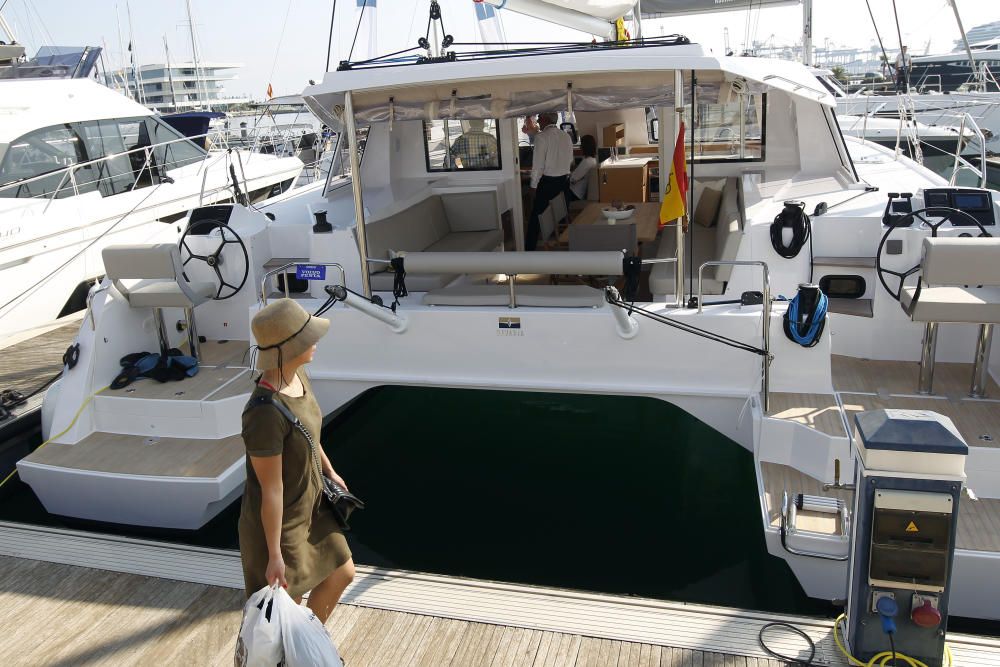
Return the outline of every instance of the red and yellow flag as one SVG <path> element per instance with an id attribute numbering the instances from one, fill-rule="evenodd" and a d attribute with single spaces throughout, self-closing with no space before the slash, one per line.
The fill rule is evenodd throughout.
<path id="1" fill-rule="evenodd" d="M 660 212 L 660 224 L 664 225 L 676 219 L 681 218 L 686 214 L 686 200 L 688 185 L 684 148 L 685 126 L 681 120 L 672 159 L 668 184 L 663 196 Z"/>
<path id="2" fill-rule="evenodd" d="M 271 83 L 269 83 L 267 87 L 267 95 L 268 99 L 274 98 L 273 97 L 273 91 Z"/>

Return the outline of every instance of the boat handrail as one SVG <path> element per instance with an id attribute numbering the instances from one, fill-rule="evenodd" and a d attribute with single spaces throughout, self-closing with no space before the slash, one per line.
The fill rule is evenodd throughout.
<path id="1" fill-rule="evenodd" d="M 334 262 L 318 262 L 304 261 L 302 262 L 290 262 L 269 271 L 262 277 L 261 282 L 260 295 L 263 305 L 267 305 L 267 285 L 270 278 L 281 273 L 285 273 L 289 269 L 300 265 L 307 266 L 315 266 L 332 267 L 338 269 L 340 274 L 340 285 L 346 285 L 346 274 L 342 265 Z M 288 280 L 284 280 L 284 287 L 285 298 L 290 298 L 290 294 L 288 284 Z"/>
<path id="2" fill-rule="evenodd" d="M 830 92 L 812 87 L 783 76 L 775 74 L 770 74 L 763 77 L 762 81 L 766 82 L 772 79 L 776 79 L 792 85 L 794 90 L 796 91 L 804 89 L 817 95 L 819 100 L 828 96 Z"/>
<path id="3" fill-rule="evenodd" d="M 763 297 L 762 303 L 763 311 L 762 338 L 764 354 L 762 358 L 762 385 L 763 405 L 765 412 L 769 409 L 769 366 L 772 358 L 770 352 L 770 343 L 771 295 L 768 264 L 762 261 L 724 260 L 706 261 L 700 265 L 698 272 L 698 315 L 703 312 L 703 273 L 706 267 L 715 266 L 758 266 L 762 269 Z"/>
<path id="4" fill-rule="evenodd" d="M 184 142 L 188 142 L 192 139 L 211 136 L 207 134 L 179 138 L 139 147 L 89 160 L 78 162 L 34 176 L 0 184 L 0 192 L 14 188 L 18 188 L 43 179 L 49 179 L 59 174 L 63 175 L 57 188 L 49 192 L 43 192 L 26 199 L 58 198 L 69 178 L 74 195 L 79 194 L 80 185 L 97 184 L 104 180 L 114 178 L 113 174 L 104 175 L 82 184 L 77 182 L 75 175 L 78 170 L 93 167 L 109 161 L 142 152 L 145 157 L 142 167 L 138 171 L 132 170 L 136 175 L 136 181 L 129 190 L 135 190 L 139 180 L 138 176 L 149 170 L 152 174 L 152 151 L 168 145 Z M 200 161 L 199 172 L 210 157 L 218 157 L 225 154 L 206 151 Z M 194 165 L 194 161 L 178 160 L 158 165 L 156 169 L 164 169 L 181 162 Z"/>
<path id="5" fill-rule="evenodd" d="M 987 188 L 986 165 L 986 142 L 985 137 L 975 120 L 967 111 L 961 114 L 961 120 L 958 133 L 957 145 L 954 157 L 955 158 L 952 173 L 948 183 L 953 186 L 956 184 L 958 173 L 963 170 L 968 170 L 979 176 L 981 188 Z M 978 140 L 980 151 L 979 159 L 981 167 L 977 169 L 961 155 L 967 126 L 974 134 Z"/>
<path id="6" fill-rule="evenodd" d="M 937 93 L 943 93 L 943 86 L 941 74 L 925 74 L 918 83 L 917 88 L 927 93 L 927 89 L 932 85 L 928 82 L 932 79 L 937 78 Z"/>

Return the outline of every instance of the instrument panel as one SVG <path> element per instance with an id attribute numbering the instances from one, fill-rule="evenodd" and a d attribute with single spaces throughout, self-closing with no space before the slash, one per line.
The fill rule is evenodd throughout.
<path id="1" fill-rule="evenodd" d="M 991 190 L 975 188 L 949 187 L 923 190 L 924 206 L 928 208 L 937 207 L 945 207 L 957 209 L 969 214 L 984 226 L 996 226 L 996 213 Z M 964 226 L 972 226 L 971 221 L 965 221 L 959 216 L 955 216 L 951 221 L 951 225 L 955 227 Z"/>

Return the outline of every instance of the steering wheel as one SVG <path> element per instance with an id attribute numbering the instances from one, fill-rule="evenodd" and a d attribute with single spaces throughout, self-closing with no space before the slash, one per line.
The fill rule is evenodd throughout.
<path id="1" fill-rule="evenodd" d="M 908 226 L 914 219 L 918 219 L 927 227 L 931 229 L 931 236 L 936 237 L 939 228 L 945 223 L 957 218 L 964 218 L 980 229 L 980 237 L 988 237 L 992 236 L 978 220 L 965 211 L 949 207 L 926 207 L 904 215 L 896 224 L 890 226 L 883 236 L 879 244 L 876 256 L 876 272 L 883 287 L 895 300 L 900 301 L 905 279 L 921 270 L 920 262 L 903 273 L 882 267 L 883 251 L 890 236 L 896 229 Z M 898 279 L 898 286 L 895 291 L 890 288 L 885 277 L 886 273 Z M 938 222 L 932 222 L 924 215 L 936 217 L 942 216 Z"/>
<path id="2" fill-rule="evenodd" d="M 238 234 L 229 226 L 216 220 L 204 219 L 192 224 L 186 229 L 181 238 L 179 244 L 182 251 L 182 267 L 186 267 L 193 259 L 207 264 L 215 273 L 219 285 L 213 300 L 225 300 L 237 294 L 246 282 L 249 275 L 249 256 L 246 246 Z M 220 230 L 221 241 L 215 251 L 206 255 L 195 254 L 187 244 L 187 238 L 197 229 L 206 227 L 216 228 Z M 225 263 L 223 251 L 228 244 L 236 244 L 242 252 L 243 262 L 242 277 L 237 285 L 232 285 L 225 280 L 220 269 Z M 211 229 L 207 232 L 202 232 L 194 234 L 199 236 L 211 233 Z M 229 288 L 230 292 L 223 295 L 224 288 Z M 187 252 L 188 257 L 184 258 L 183 251 Z M 185 271 L 183 275 L 185 279 L 189 280 Z M 232 238 L 227 238 L 227 234 L 231 234 Z"/>

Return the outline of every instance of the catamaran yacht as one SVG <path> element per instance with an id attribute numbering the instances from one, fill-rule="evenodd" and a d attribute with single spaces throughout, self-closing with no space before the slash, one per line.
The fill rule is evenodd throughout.
<path id="1" fill-rule="evenodd" d="M 105 246 L 123 243 L 177 242 L 180 231 L 177 224 L 193 208 L 240 198 L 255 203 L 286 191 L 302 171 L 302 161 L 241 151 L 207 152 L 142 106 L 91 79 L 100 48 L 46 49 L 29 61 L 12 58 L 0 68 L 0 337 L 41 325 L 84 306 L 88 288 L 104 274 L 101 252 Z"/>
<path id="2" fill-rule="evenodd" d="M 286 296 L 333 322 L 309 369 L 323 413 L 330 417 L 372 388 L 389 385 L 651 397 L 676 405 L 754 453 L 757 496 L 732 500 L 757 506 L 769 553 L 785 560 L 809 596 L 845 600 L 855 458 L 851 440 L 855 413 L 876 408 L 932 410 L 948 417 L 969 446 L 966 483 L 978 500 L 962 501 L 950 610 L 960 616 L 1000 619 L 1000 400 L 991 324 L 1000 320 L 996 191 L 954 186 L 911 160 L 840 133 L 834 98 L 804 66 L 788 62 L 718 56 L 675 35 L 637 43 L 560 45 L 474 53 L 441 53 L 344 64 L 303 96 L 323 123 L 343 123 L 351 169 L 336 170 L 321 192 L 249 208 L 233 203 L 194 210 L 180 242 L 105 247 L 106 279 L 94 290 L 78 337 L 80 361 L 49 390 L 43 409 L 43 431 L 50 442 L 18 463 L 21 477 L 54 514 L 125 524 L 197 529 L 239 495 L 245 478 L 240 416 L 253 384 L 246 358 L 252 316 L 269 300 Z M 567 131 L 591 135 L 617 156 L 592 169 L 584 207 L 563 232 L 560 197 L 540 217 L 546 250 L 525 253 L 522 165 L 517 136 L 525 115 L 560 111 Z M 200 359 L 196 376 L 163 384 L 144 379 L 118 390 L 108 388 L 126 353 L 175 346 Z M 691 182 L 686 223 L 657 224 L 675 144 L 681 141 Z M 476 161 L 455 159 L 457 137 L 468 131 L 492 135 L 498 152 Z M 698 447 L 698 442 L 672 442 L 667 431 L 645 434 L 667 447 Z M 634 220 L 615 220 L 625 214 L 608 204 L 618 199 L 635 204 Z M 664 470 L 665 485 L 684 470 Z"/>

